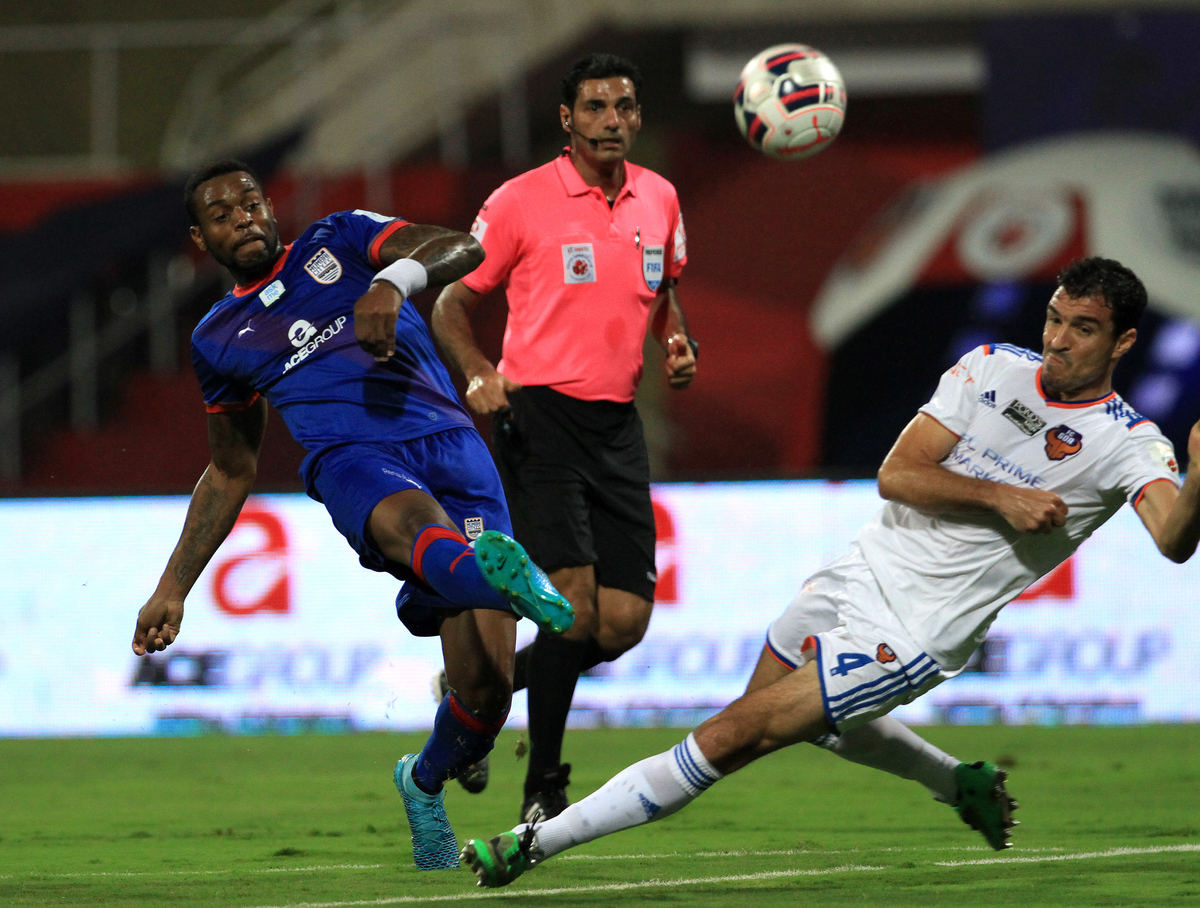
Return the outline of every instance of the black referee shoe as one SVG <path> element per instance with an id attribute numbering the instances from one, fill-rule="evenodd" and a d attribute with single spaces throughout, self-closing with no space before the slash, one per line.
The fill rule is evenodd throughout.
<path id="1" fill-rule="evenodd" d="M 570 763 L 565 763 L 541 774 L 540 778 L 526 779 L 526 794 L 521 810 L 521 821 L 529 824 L 559 816 L 570 804 L 564 789 L 569 783 Z"/>

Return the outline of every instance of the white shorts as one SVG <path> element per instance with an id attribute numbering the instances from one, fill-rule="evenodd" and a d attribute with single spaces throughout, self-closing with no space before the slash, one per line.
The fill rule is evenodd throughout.
<path id="1" fill-rule="evenodd" d="M 916 698 L 958 672 L 946 672 L 915 642 L 895 617 L 857 544 L 847 554 L 811 576 L 785 612 L 770 625 L 766 643 L 779 662 L 796 669 L 815 657 L 821 682 L 826 720 L 831 729 L 841 732 L 860 726 Z"/>

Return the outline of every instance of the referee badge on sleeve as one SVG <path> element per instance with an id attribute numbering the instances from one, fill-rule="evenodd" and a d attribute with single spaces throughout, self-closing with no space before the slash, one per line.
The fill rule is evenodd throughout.
<path id="1" fill-rule="evenodd" d="M 662 281 L 665 256 L 665 246 L 644 246 L 642 250 L 642 266 L 644 278 L 649 289 L 656 292 Z"/>
<path id="2" fill-rule="evenodd" d="M 564 269 L 564 283 L 571 284 L 596 282 L 595 260 L 592 243 L 582 244 L 563 244 L 562 250 Z"/>

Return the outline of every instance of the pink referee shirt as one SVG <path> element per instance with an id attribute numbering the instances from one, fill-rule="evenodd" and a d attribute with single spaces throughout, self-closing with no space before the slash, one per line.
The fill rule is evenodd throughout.
<path id="1" fill-rule="evenodd" d="M 643 367 L 642 353 L 650 306 L 664 277 L 677 278 L 686 262 L 686 238 L 675 189 L 667 180 L 647 169 L 626 162 L 626 180 L 611 209 L 600 188 L 587 186 L 565 152 L 553 161 L 504 183 L 486 200 L 470 232 L 486 249 L 485 262 L 461 281 L 471 290 L 484 294 L 503 282 L 510 307 L 499 371 L 523 385 L 542 385 L 582 400 L 632 401 Z"/>

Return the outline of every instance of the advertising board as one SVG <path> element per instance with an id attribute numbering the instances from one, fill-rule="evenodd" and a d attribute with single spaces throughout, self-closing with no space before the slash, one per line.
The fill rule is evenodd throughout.
<path id="1" fill-rule="evenodd" d="M 425 728 L 433 717 L 429 680 L 442 664 L 438 640 L 410 637 L 394 616 L 395 579 L 363 570 L 320 506 L 301 495 L 252 496 L 234 530 L 190 595 L 180 638 L 167 652 L 139 659 L 129 649 L 136 611 L 153 589 L 184 521 L 186 497 L 0 500 L 0 735 L 105 735 Z M 766 629 L 812 572 L 838 555 L 880 504 L 873 482 L 795 481 L 656 485 L 658 599 L 650 629 L 640 646 L 579 680 L 571 721 L 574 726 L 661 724 L 692 726 L 740 694 L 761 650 Z M 895 714 L 913 723 L 1117 723 L 1200 720 L 1200 672 L 1190 646 L 1200 615 L 1200 560 L 1179 567 L 1160 557 L 1132 510 L 1125 507 L 1068 561 L 1002 612 L 968 670 Z M 525 697 L 516 695 L 510 723 L 525 724 Z M 521 621 L 519 643 L 532 639 L 533 628 Z"/>

